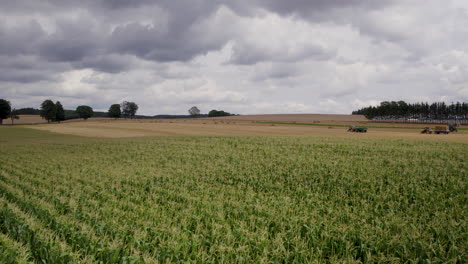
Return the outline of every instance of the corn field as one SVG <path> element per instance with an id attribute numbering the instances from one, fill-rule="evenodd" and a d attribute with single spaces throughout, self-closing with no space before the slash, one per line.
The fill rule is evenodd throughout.
<path id="1" fill-rule="evenodd" d="M 466 263 L 467 257 L 467 144 L 397 140 L 376 140 L 352 138 L 274 136 L 252 137 L 153 137 L 134 139 L 97 139 L 68 136 L 21 128 L 0 128 L 0 263 L 290 263 Z"/>

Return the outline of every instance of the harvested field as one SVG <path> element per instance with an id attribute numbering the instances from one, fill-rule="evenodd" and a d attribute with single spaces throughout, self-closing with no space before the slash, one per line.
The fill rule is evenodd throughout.
<path id="1" fill-rule="evenodd" d="M 43 119 L 41 116 L 37 115 L 19 115 L 19 119 L 14 120 L 14 124 L 17 125 L 38 124 L 44 124 L 48 123 L 47 120 Z M 101 121 L 112 120 L 111 118 L 99 117 L 95 118 L 91 118 L 87 120 L 94 121 Z M 62 123 L 79 122 L 85 122 L 85 120 L 81 119 L 72 119 L 68 120 L 62 121 Z M 3 124 L 8 125 L 12 124 L 10 119 L 3 119 Z"/>
<path id="2" fill-rule="evenodd" d="M 19 115 L 20 119 L 14 120 L 14 124 L 40 124 L 47 123 L 47 120 L 43 119 L 41 116 L 37 115 Z M 6 119 L 2 121 L 5 124 L 11 124 L 11 120 L 10 119 Z"/>
<path id="3" fill-rule="evenodd" d="M 273 114 L 271 115 L 267 114 L 265 115 L 244 115 L 238 116 L 220 117 L 216 117 L 212 119 L 217 119 L 247 121 L 255 121 L 278 122 L 301 122 L 308 123 L 329 121 L 330 122 L 364 122 L 368 120 L 362 115 L 347 115 L 325 114 Z"/>
<path id="4" fill-rule="evenodd" d="M 365 134 L 359 134 L 346 132 L 347 127 L 310 126 L 279 124 L 267 124 L 250 121 L 206 119 L 151 120 L 114 120 L 108 119 L 104 121 L 69 122 L 71 123 L 36 125 L 31 128 L 66 134 L 90 137 L 113 138 L 154 136 L 212 136 L 235 135 L 253 136 L 256 135 L 290 135 L 311 136 L 378 139 L 406 139 L 462 142 L 468 142 L 468 131 L 464 130 L 448 135 L 421 135 L 419 129 L 375 128 L 369 129 L 369 132 Z"/>
<path id="5" fill-rule="evenodd" d="M 82 119 L 83 118 L 70 119 L 62 121 L 62 123 L 79 122 L 96 121 L 104 121 L 113 120 L 112 118 L 106 117 L 92 117 L 86 120 Z"/>

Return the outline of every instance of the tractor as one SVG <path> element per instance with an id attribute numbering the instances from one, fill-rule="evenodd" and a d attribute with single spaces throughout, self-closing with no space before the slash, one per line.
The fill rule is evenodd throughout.
<path id="1" fill-rule="evenodd" d="M 452 124 L 448 124 L 449 130 L 451 132 L 458 132 L 458 124 L 450 123 Z"/>
<path id="2" fill-rule="evenodd" d="M 433 129 L 429 127 L 425 127 L 421 132 L 421 134 L 431 134 L 433 133 Z"/>
<path id="3" fill-rule="evenodd" d="M 367 128 L 363 127 L 350 126 L 347 131 L 350 132 L 365 133 L 367 133 Z"/>
<path id="4" fill-rule="evenodd" d="M 459 126 L 456 124 L 450 124 L 446 125 L 441 125 L 435 126 L 435 128 L 426 127 L 420 132 L 423 134 L 433 134 L 431 133 L 440 134 L 448 134 L 452 132 L 458 132 L 457 126 Z"/>

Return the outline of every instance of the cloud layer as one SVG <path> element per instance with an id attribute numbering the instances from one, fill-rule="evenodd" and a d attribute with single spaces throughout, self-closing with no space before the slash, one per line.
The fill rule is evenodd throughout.
<path id="1" fill-rule="evenodd" d="M 256 113 L 349 113 L 354 109 L 384 100 L 431 101 L 468 101 L 468 3 L 463 0 L 442 1 L 436 0 L 386 0 L 379 1 L 347 0 L 242 0 L 238 1 L 216 0 L 154 1 L 98 0 L 46 0 L 42 1 L 0 0 L 0 97 L 12 101 L 14 107 L 36 107 L 45 99 L 61 100 L 66 108 L 74 108 L 80 104 L 90 105 L 96 109 L 105 110 L 113 103 L 129 100 L 139 103 L 141 114 L 185 114 L 188 108 L 196 104 L 205 113 L 214 108 L 243 114 Z"/>

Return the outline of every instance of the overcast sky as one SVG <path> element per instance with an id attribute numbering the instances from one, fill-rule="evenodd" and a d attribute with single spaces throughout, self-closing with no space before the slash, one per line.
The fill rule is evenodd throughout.
<path id="1" fill-rule="evenodd" d="M 27 107 L 38 107 L 44 99 L 60 100 L 67 110 L 82 104 L 89 105 L 98 110 L 107 110 L 111 104 L 127 100 L 136 102 L 140 107 L 139 114 L 185 114 L 191 106 L 196 105 L 205 113 L 214 108 L 241 114 L 274 113 L 349 113 L 357 108 L 387 100 L 428 101 L 468 101 L 468 1 L 463 0 L 197 0 L 0 0 L 0 97 L 10 100 L 14 108 Z"/>

